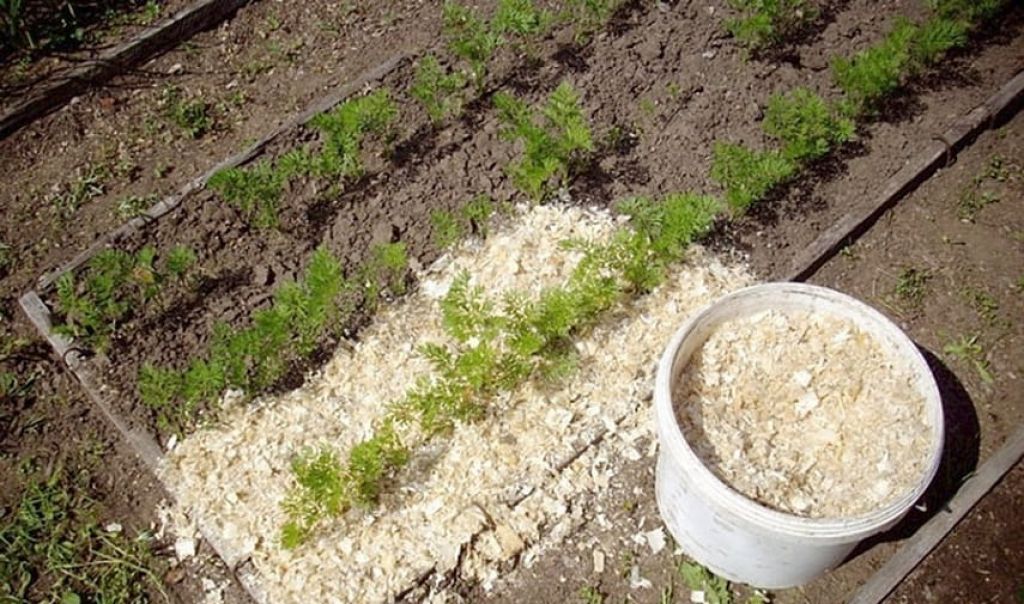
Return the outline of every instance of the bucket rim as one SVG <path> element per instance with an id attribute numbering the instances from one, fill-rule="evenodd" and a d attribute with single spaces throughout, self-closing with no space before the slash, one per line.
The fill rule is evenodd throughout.
<path id="1" fill-rule="evenodd" d="M 769 282 L 742 288 L 718 298 L 688 317 L 672 337 L 658 364 L 655 387 L 655 413 L 662 454 L 673 454 L 696 472 L 695 478 L 718 502 L 745 519 L 760 526 L 796 536 L 826 539 L 864 537 L 886 529 L 897 522 L 923 495 L 931 483 L 938 469 L 944 445 L 944 420 L 941 396 L 932 371 L 915 343 L 896 325 L 877 310 L 855 298 L 827 287 L 795 282 Z M 898 352 L 922 378 L 926 412 L 932 428 L 931 447 L 924 472 L 915 488 L 880 509 L 849 517 L 807 517 L 771 508 L 741 493 L 714 474 L 689 444 L 677 420 L 672 399 L 673 374 L 679 351 L 687 337 L 707 321 L 722 303 L 743 298 L 759 297 L 766 293 L 786 294 L 823 299 L 829 304 L 845 306 L 863 318 L 862 323 L 873 322 L 901 348 Z M 771 310 L 770 305 L 755 311 Z"/>

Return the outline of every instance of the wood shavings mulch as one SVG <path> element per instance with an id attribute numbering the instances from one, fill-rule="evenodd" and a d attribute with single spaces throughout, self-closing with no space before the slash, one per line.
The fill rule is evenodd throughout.
<path id="1" fill-rule="evenodd" d="M 694 450 L 719 478 L 741 493 L 775 509 L 809 517 L 851 517 L 877 510 L 911 491 L 925 473 L 932 432 L 923 396 L 915 386 L 910 365 L 883 348 L 878 341 L 848 320 L 825 314 L 767 311 L 723 323 L 693 356 L 680 377 L 674 398 L 681 427 Z"/>
<path id="2" fill-rule="evenodd" d="M 289 462 L 302 449 L 327 444 L 342 452 L 370 434 L 373 420 L 386 413 L 385 403 L 398 398 L 429 366 L 414 350 L 423 341 L 444 341 L 437 302 L 457 274 L 466 268 L 491 297 L 511 289 L 537 294 L 543 287 L 564 283 L 581 256 L 558 245 L 565 238 L 607 239 L 619 220 L 604 212 L 542 205 L 524 212 L 510 227 L 480 243 L 463 245 L 452 257 L 420 276 L 421 288 L 401 302 L 384 310 L 351 350 L 342 350 L 300 389 L 251 407 L 233 409 L 223 427 L 198 432 L 184 439 L 169 456 L 164 479 L 173 486 L 180 505 L 219 535 L 232 565 L 250 557 L 268 602 L 383 602 L 395 597 L 432 572 L 445 573 L 461 564 L 462 576 L 489 584 L 496 579 L 498 563 L 564 537 L 579 521 L 583 510 L 568 503 L 583 494 L 607 487 L 619 456 L 638 460 L 643 454 L 632 443 L 650 433 L 649 410 L 654 368 L 666 341 L 687 315 L 724 293 L 750 284 L 744 268 L 725 266 L 698 247 L 664 286 L 615 313 L 578 342 L 581 369 L 557 389 L 532 382 L 492 402 L 492 412 L 480 422 L 457 427 L 450 438 L 421 449 L 376 510 L 342 517 L 295 551 L 284 551 L 276 540 L 285 518 L 280 505 L 291 482 Z M 609 434 L 600 448 L 589 446 L 602 433 Z"/>

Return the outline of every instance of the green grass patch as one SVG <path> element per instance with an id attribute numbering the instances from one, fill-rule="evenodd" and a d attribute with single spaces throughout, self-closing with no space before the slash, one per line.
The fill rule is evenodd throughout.
<path id="1" fill-rule="evenodd" d="M 552 94 L 543 108 L 538 112 L 532 109 L 523 101 L 505 93 L 496 94 L 494 100 L 501 121 L 504 125 L 502 134 L 506 139 L 520 142 L 523 146 L 523 158 L 506 169 L 515 183 L 525 194 L 540 202 L 554 190 L 565 185 L 573 168 L 580 163 L 588 153 L 594 150 L 590 126 L 580 106 L 579 95 L 568 83 L 563 82 Z"/>
<path id="2" fill-rule="evenodd" d="M 99 522 L 99 504 L 90 496 L 89 473 L 82 471 L 67 471 L 58 463 L 48 476 L 31 478 L 11 506 L 0 513 L 0 602 L 59 602 L 63 604 L 86 602 L 147 602 L 149 592 L 164 593 L 155 571 L 149 536 L 144 533 L 133 539 L 122 532 L 107 531 Z"/>

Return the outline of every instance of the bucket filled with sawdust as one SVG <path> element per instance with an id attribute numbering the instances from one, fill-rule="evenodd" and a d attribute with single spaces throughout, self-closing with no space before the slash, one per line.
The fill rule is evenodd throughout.
<path id="1" fill-rule="evenodd" d="M 774 283 L 750 287 L 727 295 L 690 318 L 674 336 L 661 359 L 655 385 L 656 420 L 660 446 L 656 477 L 657 502 L 664 522 L 685 552 L 724 578 L 764 588 L 792 587 L 811 581 L 840 563 L 861 540 L 892 527 L 921 497 L 938 468 L 943 442 L 943 417 L 939 392 L 927 363 L 912 341 L 884 315 L 848 296 L 825 288 L 793 283 Z"/>

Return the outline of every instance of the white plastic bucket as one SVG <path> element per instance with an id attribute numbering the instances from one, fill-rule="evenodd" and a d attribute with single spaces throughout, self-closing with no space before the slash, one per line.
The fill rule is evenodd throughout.
<path id="1" fill-rule="evenodd" d="M 661 516 L 683 551 L 715 573 L 730 580 L 768 589 L 792 587 L 809 582 L 839 564 L 861 540 L 894 526 L 923 494 L 938 468 L 943 442 L 943 416 L 939 391 L 927 363 L 910 339 L 894 324 L 874 309 L 848 296 L 826 288 L 794 283 L 772 283 L 749 287 L 729 294 L 692 316 L 672 338 L 659 363 L 655 387 L 655 422 L 661 447 L 656 470 L 656 497 Z M 833 315 L 852 321 L 909 364 L 914 374 L 916 384 L 923 395 L 932 428 L 932 443 L 927 470 L 913 490 L 884 508 L 853 518 L 806 518 L 773 510 L 752 500 L 727 486 L 707 468 L 687 443 L 677 421 L 672 399 L 675 383 L 693 353 L 699 349 L 710 334 L 724 322 L 770 309 L 781 311 L 806 311 Z"/>

